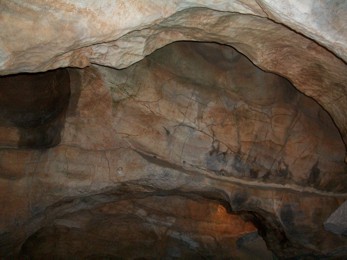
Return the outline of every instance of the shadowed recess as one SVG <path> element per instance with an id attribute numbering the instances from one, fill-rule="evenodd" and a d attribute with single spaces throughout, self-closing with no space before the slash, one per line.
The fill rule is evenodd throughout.
<path id="1" fill-rule="evenodd" d="M 66 69 L 60 69 L 42 73 L 26 74 L 20 74 L 0 77 L 0 146 L 5 147 L 46 148 L 57 145 L 60 141 L 60 133 L 64 124 L 65 113 L 69 101 L 70 91 L 70 84 L 69 75 Z"/>

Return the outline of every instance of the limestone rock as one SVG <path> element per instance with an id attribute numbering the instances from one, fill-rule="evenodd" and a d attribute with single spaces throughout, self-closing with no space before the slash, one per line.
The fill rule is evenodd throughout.
<path id="1" fill-rule="evenodd" d="M 275 72 L 286 77 L 301 91 L 314 98 L 329 112 L 338 126 L 346 144 L 347 140 L 347 123 L 346 70 L 347 36 L 345 16 L 347 7 L 344 1 L 321 2 L 313 1 L 295 1 L 280 3 L 272 1 L 171 1 L 167 3 L 160 1 L 113 1 L 83 2 L 67 0 L 45 2 L 34 0 L 24 2 L 6 0 L 1 2 L 1 10 L 2 28 L 0 36 L 0 75 L 22 72 L 34 72 L 69 66 L 85 67 L 92 63 L 120 68 L 127 67 L 157 49 L 169 43 L 180 40 L 209 41 L 231 45 L 249 57 L 252 61 L 265 70 Z M 308 38 L 314 39 L 318 44 Z M 326 46 L 329 50 L 320 46 Z"/>
<path id="2" fill-rule="evenodd" d="M 241 216 L 244 221 L 253 223 L 266 242 L 269 249 L 280 257 L 322 256 L 337 257 L 345 255 L 346 239 L 324 231 L 323 223 L 335 208 L 347 197 L 343 142 L 331 118 L 314 100 L 300 93 L 284 78 L 260 70 L 234 49 L 223 45 L 182 42 L 170 45 L 157 51 L 140 62 L 124 70 L 117 70 L 100 66 L 92 66 L 83 70 L 69 69 L 71 94 L 59 145 L 49 149 L 19 150 L 2 148 L 0 152 L 1 188 L 0 204 L 5 209 L 0 220 L 0 253 L 5 256 L 30 256 L 47 257 L 52 250 L 56 256 L 92 256 L 90 251 L 82 251 L 87 246 L 77 238 L 87 233 L 98 237 L 105 232 L 101 225 L 95 224 L 104 218 L 106 227 L 114 223 L 118 224 L 100 239 L 109 243 L 96 242 L 90 250 L 97 252 L 106 251 L 108 256 L 130 257 L 127 243 L 112 239 L 112 233 L 137 234 L 123 239 L 134 242 L 142 256 L 151 256 L 150 244 L 162 240 L 157 233 L 181 213 L 187 215 L 187 224 L 178 225 L 164 236 L 169 246 L 163 246 L 162 254 L 191 256 L 215 254 L 225 255 L 224 247 L 231 245 L 236 248 L 232 256 L 242 255 L 241 235 L 255 231 L 241 221 L 224 213 L 223 221 L 230 218 L 241 225 L 237 232 L 227 231 L 234 236 L 232 241 L 223 239 L 224 233 L 211 240 L 210 236 L 216 236 L 215 221 L 189 230 L 184 228 L 197 222 L 190 219 L 207 217 L 209 211 L 221 207 Z M 151 208 L 158 203 L 159 211 L 153 218 L 136 219 L 144 214 L 137 201 L 146 197 Z M 166 205 L 174 203 L 169 196 L 184 197 L 175 208 L 178 212 L 165 213 Z M 126 223 L 135 229 L 118 229 Z M 126 222 L 122 222 L 123 216 L 134 216 Z M 52 244 L 59 244 L 60 250 L 52 248 Z M 192 213 L 182 213 L 191 207 Z M 160 199 L 155 196 L 163 196 L 168 199 Z M 66 244 L 64 240 L 77 242 Z M 130 209 L 121 213 L 121 208 Z M 205 205 L 206 213 L 200 206 Z"/>
<path id="3" fill-rule="evenodd" d="M 158 255 L 163 258 L 191 258 L 216 257 L 262 259 L 274 256 L 281 258 L 319 258 L 340 259 L 347 257 L 347 237 L 326 231 L 328 217 L 347 199 L 347 168 L 345 159 L 347 139 L 347 60 L 346 3 L 342 1 L 225 1 L 154 1 L 76 1 L 2 0 L 0 7 L 0 132 L 0 256 L 7 258 L 72 258 L 150 258 Z"/>
<path id="4" fill-rule="evenodd" d="M 346 1 L 329 1 L 323 2 L 311 0 L 299 1 L 301 0 L 296 0 L 288 2 L 276 2 L 269 0 L 261 0 L 260 2 L 264 10 L 269 16 L 277 21 L 287 25 L 291 28 L 295 29 L 308 37 L 313 39 L 325 46 L 330 50 L 346 61 L 347 58 L 346 53 L 346 33 L 345 18 L 347 14 L 347 5 Z"/>

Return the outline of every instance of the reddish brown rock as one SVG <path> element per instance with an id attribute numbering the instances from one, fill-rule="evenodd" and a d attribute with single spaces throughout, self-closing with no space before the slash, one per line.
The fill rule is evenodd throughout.
<path id="1" fill-rule="evenodd" d="M 347 257 L 347 239 L 344 235 L 344 212 L 331 215 L 347 198 L 346 146 L 347 142 L 347 33 L 346 29 L 347 5 L 345 1 L 281 1 L 259 0 L 212 1 L 208 0 L 172 1 L 71 1 L 5 0 L 0 3 L 0 130 L 0 256 L 4 258 L 172 258 L 213 258 L 268 259 L 274 254 L 280 258 L 310 259 L 314 258 L 341 259 Z M 170 44 L 177 41 L 197 41 L 206 43 L 183 42 Z M 333 231 L 339 235 L 325 231 L 324 225 Z M 334 227 L 327 225 L 333 219 Z M 28 74 L 22 72 L 45 72 Z"/>
<path id="2" fill-rule="evenodd" d="M 318 101 L 331 115 L 339 129 L 346 146 L 347 142 L 347 108 L 346 85 L 347 37 L 346 22 L 347 4 L 343 1 L 330 1 L 318 2 L 314 0 L 283 2 L 265 0 L 249 1 L 242 0 L 232 1 L 182 1 L 166 2 L 154 0 L 128 2 L 103 0 L 96 2 L 89 2 L 72 0 L 46 1 L 31 0 L 26 2 L 5 0 L 1 2 L 0 17 L 3 25 L 0 36 L 0 75 L 4 75 L 22 72 L 39 72 L 61 67 L 85 67 L 91 64 L 105 65 L 116 68 L 125 68 L 165 45 L 180 40 L 186 40 L 216 42 L 232 46 L 244 54 L 253 62 L 266 71 L 271 71 L 286 77 L 302 92 Z M 15 133 L 9 137 L 15 138 Z"/>
<path id="3" fill-rule="evenodd" d="M 220 257 L 227 257 L 244 256 L 245 244 L 250 243 L 246 238 L 258 237 L 253 233 L 257 230 L 250 222 L 246 222 L 236 215 L 229 214 L 224 207 L 216 202 L 197 197 L 162 196 L 151 196 L 142 198 L 124 199 L 112 203 L 108 203 L 91 210 L 84 210 L 66 215 L 55 220 L 53 226 L 43 228 L 29 238 L 22 248 L 22 254 L 33 257 L 44 258 L 54 256 L 64 258 L 74 256 L 79 258 L 98 257 L 116 257 L 132 259 L 141 257 L 146 258 L 193 258 L 205 256 L 215 257 L 217 251 Z M 266 250 L 265 244 L 263 244 L 261 253 L 266 257 L 271 257 L 271 253 Z"/>
<path id="4" fill-rule="evenodd" d="M 327 112 L 313 100 L 299 92 L 285 78 L 259 70 L 247 59 L 230 47 L 216 44 L 183 42 L 170 45 L 157 51 L 143 60 L 122 71 L 95 65 L 85 69 L 69 69 L 71 93 L 68 106 L 64 116 L 64 126 L 59 144 L 53 148 L 24 150 L 3 147 L 0 151 L 0 204 L 4 212 L 0 220 L 0 256 L 73 257 L 149 257 L 156 253 L 173 257 L 180 253 L 182 257 L 213 256 L 241 257 L 249 241 L 242 234 L 253 233 L 256 227 L 270 250 L 279 257 L 341 257 L 346 255 L 346 238 L 324 231 L 323 223 L 346 198 L 346 166 L 344 160 L 345 147 L 338 130 Z M 161 237 L 163 228 L 171 223 L 174 217 L 176 225 Z M 161 244 L 157 253 L 152 250 L 153 244 Z M 248 248 L 248 254 L 257 254 Z M 254 248 L 262 244 L 255 241 Z M 225 250 L 230 246 L 236 251 Z M 92 245 L 88 242 L 97 238 Z M 269 253 L 261 247 L 264 254 Z"/>

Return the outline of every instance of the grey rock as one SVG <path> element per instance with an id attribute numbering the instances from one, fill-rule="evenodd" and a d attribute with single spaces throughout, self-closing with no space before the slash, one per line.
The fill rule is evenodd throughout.
<path id="1" fill-rule="evenodd" d="M 324 224 L 324 226 L 326 230 L 334 233 L 339 235 L 343 235 L 347 236 L 347 201 L 346 201 L 340 205 L 340 207 L 335 210 L 330 216 Z"/>

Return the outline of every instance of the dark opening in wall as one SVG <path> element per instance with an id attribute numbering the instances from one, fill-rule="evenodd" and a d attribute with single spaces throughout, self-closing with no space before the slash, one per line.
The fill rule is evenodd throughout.
<path id="1" fill-rule="evenodd" d="M 7 147 L 38 148 L 45 148 L 57 145 L 60 141 L 60 134 L 64 124 L 65 114 L 69 100 L 70 94 L 70 84 L 69 75 L 66 69 L 59 69 L 42 73 L 27 74 L 29 73 L 12 75 L 0 77 L 0 147 Z"/>

